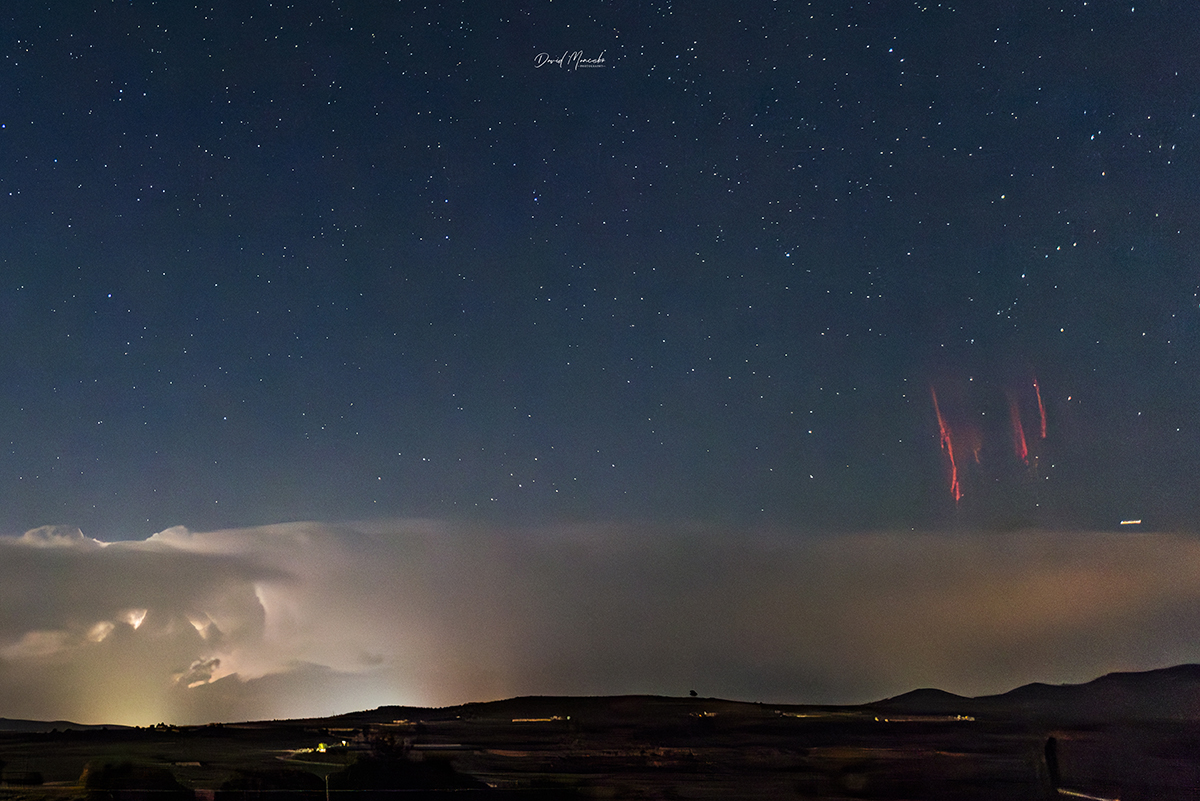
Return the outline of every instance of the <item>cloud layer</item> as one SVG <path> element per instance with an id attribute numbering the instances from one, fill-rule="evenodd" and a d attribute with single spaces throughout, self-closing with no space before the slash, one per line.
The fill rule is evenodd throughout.
<path id="1" fill-rule="evenodd" d="M 142 541 L 99 543 L 74 530 L 44 529 L 0 539 L 0 716 L 141 724 L 323 715 L 393 703 L 441 705 L 527 694 L 688 693 L 782 702 L 863 702 L 927 685 L 971 695 L 1003 691 L 1026 681 L 1078 682 L 1112 670 L 1145 669 L 1200 659 L 1200 542 L 1183 535 L 1024 532 L 980 535 L 866 533 L 815 539 L 774 532 L 623 526 L 494 530 L 425 520 L 351 525 L 304 523 L 208 532 L 171 528 Z"/>

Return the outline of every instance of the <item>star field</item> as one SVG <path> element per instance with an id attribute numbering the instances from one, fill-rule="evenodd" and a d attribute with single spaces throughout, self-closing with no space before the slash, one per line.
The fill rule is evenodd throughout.
<path id="1" fill-rule="evenodd" d="M 509 9 L 485 3 L 245 3 L 190 6 L 137 0 L 84 7 L 8 9 L 0 26 L 0 524 L 6 532 L 67 523 L 103 539 L 127 539 L 168 528 L 416 517 L 514 523 L 687 520 L 805 531 L 930 528 L 1108 528 L 1131 516 L 1159 528 L 1194 528 L 1199 512 L 1192 482 L 1200 466 L 1200 277 L 1197 272 L 1200 146 L 1199 11 L 1190 4 L 1022 3 L 1016 10 L 931 3 L 793 3 L 533 2 Z M 930 390 L 935 389 L 956 444 L 963 496 L 955 502 Z M 599 67 L 535 62 L 579 51 Z M 1024 458 L 1013 447 L 1018 426 L 1030 441 Z M 1034 381 L 1047 430 L 1040 436 Z"/>

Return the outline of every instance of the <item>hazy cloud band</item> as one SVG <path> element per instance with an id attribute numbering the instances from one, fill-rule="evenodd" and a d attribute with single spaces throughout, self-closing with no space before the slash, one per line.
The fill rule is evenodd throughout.
<path id="1" fill-rule="evenodd" d="M 173 528 L 141 541 L 98 543 L 73 530 L 45 529 L 0 539 L 0 716 L 120 723 L 191 722 L 326 714 L 393 703 L 440 705 L 526 694 L 701 693 L 777 702 L 862 702 L 926 685 L 971 695 L 1002 691 L 1029 681 L 1081 681 L 1109 671 L 1200 661 L 1200 543 L 1185 535 L 1022 532 L 978 535 L 881 532 L 814 538 L 773 533 L 628 525 L 496 530 L 419 520 L 353 525 L 298 523 L 205 533 Z"/>

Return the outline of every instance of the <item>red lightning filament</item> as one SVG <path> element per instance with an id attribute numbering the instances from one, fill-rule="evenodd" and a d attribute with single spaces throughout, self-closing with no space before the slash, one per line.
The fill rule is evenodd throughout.
<path id="1" fill-rule="evenodd" d="M 1017 457 L 1028 465 L 1028 449 L 1018 407 L 1015 399 L 1009 397 L 1010 417 L 1012 423 L 1014 450 Z"/>
<path id="2" fill-rule="evenodd" d="M 1040 418 L 1040 438 L 1045 439 L 1047 434 L 1046 423 L 1046 418 L 1045 411 L 1038 383 L 1036 377 L 1033 377 L 1033 384 L 1036 394 Z"/>
<path id="3" fill-rule="evenodd" d="M 959 444 L 959 452 L 961 453 L 964 447 L 970 450 L 976 464 L 981 464 L 980 455 L 982 447 L 982 441 L 981 436 L 978 430 L 972 426 L 966 426 L 954 432 Z"/>
<path id="4" fill-rule="evenodd" d="M 935 390 L 931 385 L 931 395 L 939 428 L 940 446 L 947 453 L 950 465 L 950 485 L 951 493 L 957 505 L 961 497 L 961 490 L 958 479 L 956 463 L 950 432 L 941 413 Z"/>

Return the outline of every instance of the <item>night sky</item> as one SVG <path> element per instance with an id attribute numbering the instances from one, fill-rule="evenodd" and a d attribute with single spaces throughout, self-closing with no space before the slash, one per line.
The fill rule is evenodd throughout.
<path id="1" fill-rule="evenodd" d="M 0 16 L 0 542 L 10 565 L 39 559 L 30 593 L 69 598 L 35 613 L 8 588 L 0 618 L 0 676 L 13 688 L 58 662 L 60 688 L 134 658 L 114 645 L 188 617 L 201 639 L 144 651 L 175 688 L 239 687 L 238 702 L 163 701 L 157 708 L 27 705 L 16 712 L 141 721 L 292 709 L 241 705 L 254 681 L 328 680 L 397 672 L 400 649 L 363 627 L 361 664 L 317 650 L 216 646 L 199 622 L 218 585 L 257 612 L 259 642 L 283 640 L 266 586 L 277 580 L 315 608 L 336 593 L 262 537 L 300 538 L 292 557 L 404 565 L 405 589 L 378 578 L 380 599 L 425 587 L 423 637 L 443 643 L 442 661 L 478 665 L 490 658 L 445 633 L 522 627 L 514 642 L 547 644 L 590 614 L 615 625 L 632 598 L 684 610 L 713 586 L 747 601 L 732 612 L 711 655 L 685 634 L 686 670 L 648 645 L 681 619 L 662 610 L 637 638 L 613 636 L 605 656 L 544 657 L 442 687 L 381 681 L 335 697 L 321 713 L 390 702 L 459 702 L 518 692 L 685 692 L 691 687 L 738 697 L 858 701 L 939 681 L 946 690 L 1002 691 L 1018 681 L 1083 680 L 1105 670 L 1200 659 L 1200 648 L 1170 639 L 1200 627 L 1178 571 L 1200 519 L 1200 58 L 1196 3 L 664 2 L 637 1 L 185 3 L 126 1 L 15 5 Z M 802 670 L 783 655 L 794 625 L 767 658 L 739 639 L 766 609 L 836 610 L 850 627 L 856 553 L 864 581 L 899 592 L 945 562 L 959 601 L 993 558 L 1010 588 L 1042 569 L 1085 585 L 1103 575 L 1125 594 L 1054 594 L 1050 618 L 1156 633 L 1140 652 L 1093 641 L 1085 658 L 1048 649 L 1000 666 L 833 668 L 861 651 L 827 639 L 829 666 Z M 1177 570 L 1115 580 L 1127 548 Z M 771 554 L 810 578 L 836 563 L 814 596 L 771 569 Z M 216 583 L 177 605 L 162 589 L 187 573 Z M 515 598 L 489 584 L 486 554 L 531 594 Z M 988 629 L 962 642 L 1015 643 Z M 570 608 L 571 576 L 591 575 Z M 487 625 L 463 610 L 488 602 Z M 172 565 L 134 569 L 147 553 Z M 554 625 L 527 622 L 553 606 Z"/>

